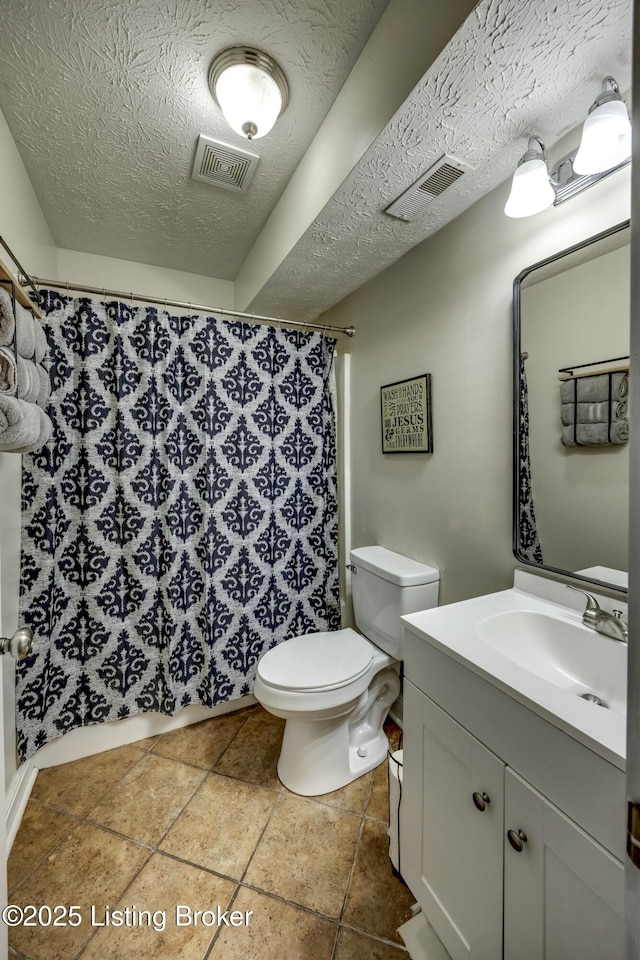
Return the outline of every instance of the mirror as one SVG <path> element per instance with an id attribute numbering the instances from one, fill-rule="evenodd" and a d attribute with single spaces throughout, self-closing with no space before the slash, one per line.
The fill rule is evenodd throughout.
<path id="1" fill-rule="evenodd" d="M 628 387 L 630 295 L 630 230 L 629 220 L 524 270 L 514 282 L 514 495 L 513 548 L 519 562 L 626 591 L 628 579 L 629 428 Z"/>

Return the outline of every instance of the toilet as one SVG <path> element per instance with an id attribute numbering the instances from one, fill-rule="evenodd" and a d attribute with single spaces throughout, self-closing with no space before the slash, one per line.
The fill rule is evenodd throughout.
<path id="1" fill-rule="evenodd" d="M 287 720 L 277 769 L 280 780 L 291 791 L 308 797 L 336 791 L 379 765 L 387 757 L 388 743 L 382 726 L 388 711 L 400 692 L 399 668 L 402 657 L 402 616 L 438 605 L 439 570 L 379 546 L 368 546 L 351 550 L 352 592 L 356 626 L 361 633 L 349 628 L 337 631 L 306 634 L 287 640 L 266 652 L 259 661 L 254 696 L 269 713 Z"/>

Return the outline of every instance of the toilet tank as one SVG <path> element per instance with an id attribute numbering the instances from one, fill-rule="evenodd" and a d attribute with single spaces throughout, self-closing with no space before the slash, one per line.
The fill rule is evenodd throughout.
<path id="1" fill-rule="evenodd" d="M 352 594 L 356 627 L 377 646 L 396 659 L 402 659 L 402 631 L 401 616 L 437 606 L 439 587 L 439 570 L 379 546 L 369 546 L 353 549 L 350 554 L 352 574 Z"/>

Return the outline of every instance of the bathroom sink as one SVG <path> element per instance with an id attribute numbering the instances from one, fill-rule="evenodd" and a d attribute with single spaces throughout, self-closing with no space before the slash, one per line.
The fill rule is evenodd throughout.
<path id="1" fill-rule="evenodd" d="M 566 589 L 566 585 L 522 571 L 515 571 L 514 588 L 449 604 L 403 617 L 406 640 L 411 634 L 424 644 L 412 647 L 419 658 L 421 649 L 432 648 L 471 671 L 622 770 L 626 768 L 626 710 L 627 644 L 596 632 L 582 623 L 585 601 L 581 594 Z M 626 618 L 626 602 L 600 596 L 601 608 L 610 613 L 619 607 Z"/>
<path id="2" fill-rule="evenodd" d="M 482 641 L 504 657 L 537 676 L 588 702 L 622 712 L 626 712 L 626 678 L 627 652 L 625 644 L 589 629 L 581 623 L 531 610 L 512 610 L 488 617 L 477 624 L 478 635 Z"/>

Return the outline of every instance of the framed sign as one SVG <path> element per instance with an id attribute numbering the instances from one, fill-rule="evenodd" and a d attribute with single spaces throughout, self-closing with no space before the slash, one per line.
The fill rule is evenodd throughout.
<path id="1" fill-rule="evenodd" d="M 431 374 L 425 374 L 414 378 L 387 385 L 381 387 L 382 447 L 382 453 L 433 453 L 432 419 L 431 414 Z"/>

